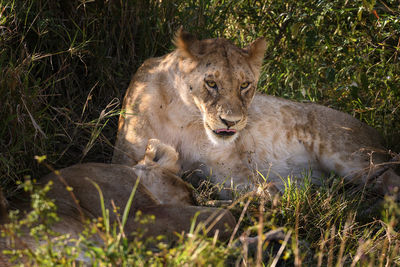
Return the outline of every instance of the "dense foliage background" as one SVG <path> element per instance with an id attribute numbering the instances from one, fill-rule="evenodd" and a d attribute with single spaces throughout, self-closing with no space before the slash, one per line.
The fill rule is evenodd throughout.
<path id="1" fill-rule="evenodd" d="M 301 101 L 314 101 L 347 112 L 376 128 L 384 135 L 387 146 L 398 152 L 400 148 L 400 3 L 396 0 L 365 0 L 359 1 L 337 0 L 304 1 L 248 0 L 199 0 L 195 1 L 147 0 L 72 0 L 68 1 L 46 0 L 0 0 L 0 185 L 8 197 L 15 194 L 15 182 L 28 175 L 36 179 L 49 171 L 36 162 L 34 155 L 46 155 L 49 163 L 57 169 L 83 161 L 110 162 L 112 154 L 121 102 L 132 75 L 146 58 L 165 54 L 173 49 L 171 41 L 175 31 L 182 25 L 200 38 L 224 37 L 243 47 L 258 36 L 265 36 L 269 43 L 258 88 L 266 93 Z M 292 225 L 300 219 L 310 240 L 318 235 L 314 230 L 336 223 L 342 227 L 348 215 L 342 205 L 345 201 L 335 202 L 329 189 L 318 202 L 318 195 L 311 206 L 304 205 L 310 195 L 305 194 L 298 202 L 289 201 L 283 215 Z M 316 224 L 307 217 L 308 209 L 321 209 L 322 219 Z M 355 255 L 357 250 L 356 241 L 345 250 Z M 324 210 L 327 198 L 330 209 Z"/>

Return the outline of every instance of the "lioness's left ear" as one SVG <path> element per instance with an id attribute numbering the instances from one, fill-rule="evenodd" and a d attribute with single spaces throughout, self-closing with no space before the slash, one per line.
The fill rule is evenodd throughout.
<path id="1" fill-rule="evenodd" d="M 262 37 L 256 40 L 249 45 L 246 50 L 248 51 L 249 55 L 249 59 L 250 63 L 258 68 L 260 68 L 263 60 L 267 45 L 267 44 L 264 38 Z"/>

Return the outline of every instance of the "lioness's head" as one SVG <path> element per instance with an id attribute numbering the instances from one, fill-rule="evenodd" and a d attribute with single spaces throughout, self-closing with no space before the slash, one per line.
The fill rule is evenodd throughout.
<path id="1" fill-rule="evenodd" d="M 260 38 L 255 41 L 246 48 L 242 49 L 235 46 L 225 39 L 219 38 L 214 39 L 198 40 L 189 33 L 179 30 L 174 41 L 181 59 L 179 67 L 181 72 L 183 72 L 183 79 L 187 87 L 185 89 L 202 114 L 205 129 L 208 136 L 214 144 L 220 144 L 226 142 L 232 142 L 246 125 L 248 108 L 254 96 L 259 76 L 260 69 L 266 47 L 266 43 L 264 39 Z"/>

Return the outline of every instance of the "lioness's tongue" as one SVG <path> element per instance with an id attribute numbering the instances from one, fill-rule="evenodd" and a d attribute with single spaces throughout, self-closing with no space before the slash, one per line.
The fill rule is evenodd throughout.
<path id="1" fill-rule="evenodd" d="M 215 131 L 217 134 L 222 133 L 236 133 L 236 130 L 234 129 L 218 129 Z"/>

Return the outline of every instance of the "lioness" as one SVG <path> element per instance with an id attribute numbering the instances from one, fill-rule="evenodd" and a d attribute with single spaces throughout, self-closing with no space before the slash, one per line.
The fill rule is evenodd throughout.
<path id="1" fill-rule="evenodd" d="M 115 164 L 89 163 L 75 165 L 50 174 L 40 180 L 43 183 L 54 182 L 47 196 L 55 200 L 57 207 L 57 213 L 60 219 L 51 229 L 59 233 L 68 233 L 75 237 L 84 229 L 83 217 L 87 219 L 102 217 L 99 193 L 93 182 L 99 186 L 103 194 L 105 207 L 109 209 L 111 222 L 115 222 L 117 218 L 111 201 L 123 210 L 128 201 L 129 197 L 138 177 L 140 177 L 139 183 L 134 196 L 130 212 L 124 231 L 129 240 L 131 233 L 139 228 L 148 230 L 144 233 L 144 237 L 164 235 L 170 241 L 177 238 L 176 233 L 189 232 L 193 219 L 197 213 L 196 225 L 202 221 L 209 230 L 208 234 L 213 235 L 218 230 L 220 239 L 226 239 L 230 237 L 231 231 L 235 225 L 235 219 L 229 211 L 216 208 L 193 206 L 192 188 L 176 176 L 178 154 L 172 147 L 162 144 L 158 140 L 150 139 L 143 161 L 133 167 Z M 138 209 L 144 214 L 150 214 L 155 216 L 154 222 L 142 225 L 134 220 L 135 214 Z M 37 245 L 33 238 L 25 236 L 17 239 L 19 248 L 33 248 Z M 0 238 L 0 250 L 11 248 L 4 238 Z M 12 208 L 27 209 L 26 205 L 19 203 L 11 203 Z M 73 188 L 72 192 L 79 203 L 79 206 L 71 195 L 71 191 L 66 189 L 67 186 Z M 96 235 L 93 239 L 101 242 L 101 237 Z M 0 204 L 5 200 L 0 196 Z"/>
<path id="2" fill-rule="evenodd" d="M 390 169 L 390 165 L 382 164 L 389 159 L 387 151 L 381 144 L 381 139 L 375 130 L 347 114 L 320 105 L 309 103 L 299 103 L 255 92 L 267 42 L 261 37 L 244 49 L 239 48 L 222 38 L 198 40 L 189 33 L 179 30 L 174 41 L 178 49 L 164 56 L 146 60 L 134 76 L 126 93 L 122 109 L 126 112 L 120 116 L 119 127 L 113 161 L 120 164 L 132 165 L 142 158 L 148 138 L 157 138 L 177 149 L 180 155 L 179 163 L 183 172 L 199 168 L 215 182 L 242 187 L 253 185 L 257 178 L 257 174 L 261 174 L 282 190 L 284 186 L 284 181 L 289 176 L 300 178 L 308 171 L 313 182 L 319 183 L 324 176 L 332 171 L 357 184 L 372 183 L 377 191 L 384 194 L 390 192 L 400 185 L 400 177 Z M 221 198 L 230 197 L 229 192 L 223 191 Z"/>

